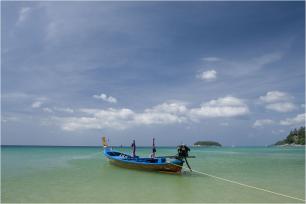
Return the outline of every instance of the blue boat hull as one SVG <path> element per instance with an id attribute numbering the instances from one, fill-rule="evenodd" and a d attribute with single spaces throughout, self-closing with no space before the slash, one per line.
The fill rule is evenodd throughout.
<path id="1" fill-rule="evenodd" d="M 180 172 L 182 168 L 183 164 L 183 161 L 176 159 L 175 159 L 168 161 L 165 157 L 149 158 L 144 158 L 134 157 L 134 158 L 129 155 L 120 152 L 114 151 L 109 148 L 105 148 L 104 151 L 104 155 L 109 159 L 110 163 L 115 165 L 118 166 L 126 168 L 137 169 L 153 171 L 170 172 Z"/>

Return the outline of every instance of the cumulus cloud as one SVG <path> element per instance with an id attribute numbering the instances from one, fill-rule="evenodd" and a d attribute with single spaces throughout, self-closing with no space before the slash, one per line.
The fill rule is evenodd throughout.
<path id="1" fill-rule="evenodd" d="M 64 112 L 69 113 L 74 113 L 74 110 L 68 107 L 66 108 L 54 107 L 53 109 L 56 111 Z"/>
<path id="2" fill-rule="evenodd" d="M 275 124 L 275 121 L 274 121 L 270 119 L 259 119 L 261 120 L 256 120 L 253 125 L 253 127 L 261 127 L 262 126 Z"/>
<path id="3" fill-rule="evenodd" d="M 60 121 L 61 123 L 62 129 L 68 131 L 72 131 L 84 129 L 102 129 L 107 128 L 124 129 L 128 127 L 135 113 L 132 110 L 128 109 L 114 109 L 110 108 L 110 109 L 103 110 L 95 109 L 82 109 L 79 111 L 87 114 L 87 116 L 79 117 L 56 118 L 56 120 Z"/>
<path id="4" fill-rule="evenodd" d="M 45 112 L 51 113 L 58 112 L 70 113 L 74 113 L 74 110 L 68 107 L 64 108 L 60 107 L 54 107 L 52 108 L 48 107 L 44 107 L 42 110 Z"/>
<path id="5" fill-rule="evenodd" d="M 166 113 L 152 112 L 154 113 L 143 113 L 135 115 L 134 121 L 132 121 L 136 124 L 143 124 L 147 125 L 158 124 L 168 124 L 181 123 L 186 121 L 186 118 L 183 116 L 179 116 L 174 114 Z"/>
<path id="6" fill-rule="evenodd" d="M 105 109 L 93 109 L 87 108 L 78 110 L 80 117 L 57 117 L 53 119 L 61 125 L 63 130 L 72 131 L 86 129 L 105 129 L 103 128 L 122 129 L 142 125 L 158 125 L 177 124 L 195 121 L 203 118 L 224 117 L 232 117 L 244 115 L 249 112 L 247 105 L 240 99 L 230 96 L 221 98 L 204 103 L 200 108 L 188 109 L 184 102 L 167 102 L 151 107 L 139 113 L 127 108 L 117 109 L 113 108 Z"/>
<path id="7" fill-rule="evenodd" d="M 266 105 L 266 108 L 270 110 L 273 110 L 279 112 L 290 112 L 296 109 L 296 107 L 293 103 L 289 102 L 284 102 L 280 103 L 274 103 Z"/>
<path id="8" fill-rule="evenodd" d="M 56 118 L 61 121 L 63 130 L 71 131 L 83 129 L 101 129 L 105 128 L 120 129 L 124 129 L 132 126 L 141 125 L 166 124 L 179 123 L 184 121 L 183 117 L 180 117 L 176 115 L 168 113 L 152 112 L 136 113 L 131 110 L 126 108 L 122 109 L 115 109 L 111 108 L 106 110 L 88 109 L 83 109 L 79 111 L 89 114 L 85 117 L 80 117 Z"/>
<path id="9" fill-rule="evenodd" d="M 40 108 L 47 99 L 46 97 L 38 97 L 40 98 L 36 98 L 36 100 L 32 103 L 31 107 L 32 105 L 32 108 Z"/>
<path id="10" fill-rule="evenodd" d="M 198 75 L 196 76 L 199 78 L 206 81 L 212 81 L 216 79 L 217 77 L 217 72 L 214 70 L 207 70 L 209 71 L 204 71 Z"/>
<path id="11" fill-rule="evenodd" d="M 279 112 L 284 112 L 282 113 L 289 112 L 290 112 L 296 109 L 297 108 L 296 105 L 291 102 L 291 100 L 294 98 L 288 94 L 284 92 L 278 91 L 270 91 L 265 94 L 267 95 L 261 96 L 259 97 L 260 101 L 261 101 L 266 104 L 265 107 L 267 109 Z"/>
<path id="12" fill-rule="evenodd" d="M 292 118 L 288 118 L 284 120 L 282 120 L 280 121 L 280 125 L 289 126 L 305 125 L 305 116 L 306 114 L 304 113 L 300 114 L 296 115 L 298 116 Z"/>
<path id="13" fill-rule="evenodd" d="M 185 107 L 181 104 L 171 103 L 164 103 L 149 109 L 147 109 L 143 112 L 137 113 L 128 108 L 118 109 L 111 108 L 107 109 L 81 109 L 78 111 L 87 115 L 83 117 L 80 117 L 56 118 L 61 122 L 63 130 L 72 131 L 82 129 L 99 129 L 108 128 L 123 129 L 134 126 L 141 125 L 168 124 L 181 123 L 186 121 L 186 118 L 182 115 L 176 115 L 185 111 Z"/>
<path id="14" fill-rule="evenodd" d="M 179 102 L 166 102 L 149 109 L 145 109 L 144 113 L 138 114 L 135 116 L 134 121 L 137 124 L 148 124 L 146 125 L 155 124 L 165 124 L 180 123 L 188 121 L 185 115 L 187 111 L 187 107 L 183 103 Z"/>
<path id="15" fill-rule="evenodd" d="M 25 21 L 28 17 L 31 11 L 31 8 L 27 7 L 24 7 L 20 9 L 19 14 L 19 15 L 16 25 L 19 25 Z"/>
<path id="16" fill-rule="evenodd" d="M 196 119 L 202 118 L 223 117 L 232 117 L 245 115 L 249 113 L 249 110 L 247 105 L 240 99 L 235 97 L 230 96 L 226 96 L 228 97 L 221 98 L 204 103 L 202 105 L 200 108 L 195 108 L 190 110 L 190 114 L 191 118 Z"/>
<path id="17" fill-rule="evenodd" d="M 158 112 L 163 113 L 161 112 L 174 113 L 185 113 L 187 110 L 187 108 L 185 104 L 181 102 L 167 102 L 160 104 L 150 109 L 146 109 L 145 112 Z"/>
<path id="18" fill-rule="evenodd" d="M 43 102 L 41 101 L 36 101 L 32 103 L 32 108 L 40 108 L 42 106 Z"/>
<path id="19" fill-rule="evenodd" d="M 117 103 L 117 99 L 116 98 L 111 96 L 106 96 L 108 95 L 101 93 L 103 94 L 97 95 L 93 95 L 93 98 L 98 99 L 111 103 Z"/>
<path id="20" fill-rule="evenodd" d="M 260 100 L 266 103 L 271 103 L 275 102 L 286 101 L 291 98 L 287 93 L 279 91 L 271 91 L 267 92 L 265 96 L 260 96 Z"/>
<path id="21" fill-rule="evenodd" d="M 277 121 L 276 121 L 269 119 L 264 119 L 256 120 L 254 124 L 253 123 L 253 127 L 258 127 L 267 125 L 271 125 L 276 124 L 286 126 L 293 126 L 304 125 L 305 123 L 305 113 L 301 113 L 303 114 L 298 114 L 298 115 L 292 118 L 287 118 L 283 120 Z"/>

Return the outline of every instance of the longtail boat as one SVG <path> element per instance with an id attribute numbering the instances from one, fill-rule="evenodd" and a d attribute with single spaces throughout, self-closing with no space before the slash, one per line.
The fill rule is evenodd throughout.
<path id="1" fill-rule="evenodd" d="M 107 145 L 105 138 L 102 138 L 104 149 L 104 154 L 106 158 L 108 158 L 109 162 L 114 165 L 126 168 L 145 170 L 154 171 L 174 173 L 179 173 L 182 169 L 184 162 L 183 160 L 184 158 L 180 156 L 164 156 L 149 158 L 144 158 L 137 156 L 136 156 L 133 151 L 133 155 L 129 155 L 124 153 L 113 150 L 112 148 Z M 190 168 L 186 158 L 185 159 L 185 160 L 189 168 Z"/>

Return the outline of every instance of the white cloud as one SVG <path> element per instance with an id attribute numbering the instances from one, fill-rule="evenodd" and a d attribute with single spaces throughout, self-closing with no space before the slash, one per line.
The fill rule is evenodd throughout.
<path id="1" fill-rule="evenodd" d="M 57 117 L 53 119 L 61 125 L 63 130 L 72 131 L 86 129 L 102 129 L 106 128 L 119 129 L 123 129 L 135 126 L 146 125 L 156 125 L 177 124 L 195 121 L 203 118 L 222 117 L 233 117 L 247 114 L 249 111 L 247 105 L 240 99 L 229 96 L 227 97 L 221 98 L 204 103 L 200 108 L 188 109 L 184 103 L 180 102 L 166 102 L 153 107 L 146 109 L 142 112 L 135 112 L 132 110 L 127 108 L 117 109 L 112 108 L 106 109 L 79 109 L 77 112 L 83 116 L 77 117 Z"/>
<path id="2" fill-rule="evenodd" d="M 85 129 L 102 129 L 109 126 L 110 125 L 106 123 L 102 124 L 98 120 L 97 118 L 91 117 L 70 117 L 68 118 L 57 118 L 62 124 L 62 129 L 68 131 L 73 131 Z M 112 128 L 115 128 L 115 124 L 112 124 Z M 118 128 L 120 128 L 119 126 Z"/>
<path id="3" fill-rule="evenodd" d="M 293 97 L 288 94 L 284 92 L 278 91 L 270 91 L 265 94 L 267 95 L 261 96 L 259 97 L 260 101 L 264 102 L 266 104 L 265 107 L 267 109 L 275 111 L 284 113 L 286 112 L 290 112 L 296 109 L 297 109 L 296 105 L 291 102 L 293 98 Z"/>
<path id="4" fill-rule="evenodd" d="M 240 99 L 235 97 L 229 96 L 225 97 L 214 100 L 208 101 L 210 102 L 205 103 L 199 108 L 195 108 L 190 110 L 190 115 L 192 119 L 204 118 L 219 117 L 232 117 L 245 115 L 249 113 L 249 110 L 247 105 Z"/>
<path id="5" fill-rule="evenodd" d="M 133 121 L 134 123 L 139 125 L 143 124 L 147 125 L 158 124 L 168 124 L 181 123 L 186 121 L 186 118 L 183 116 L 179 116 L 174 114 L 166 113 L 154 112 L 150 112 L 152 113 L 143 113 L 135 115 L 134 121 Z"/>
<path id="6" fill-rule="evenodd" d="M 90 120 L 92 122 L 97 123 L 92 126 L 85 125 L 87 127 L 95 127 L 99 129 L 106 128 L 113 128 L 124 129 L 128 127 L 139 125 L 167 124 L 178 123 L 184 122 L 186 120 L 184 116 L 179 116 L 175 114 L 185 111 L 181 104 L 177 104 L 173 103 L 169 104 L 167 103 L 163 103 L 150 109 L 146 109 L 143 113 L 137 113 L 131 110 L 126 108 L 120 109 L 115 109 L 111 108 L 107 109 L 81 109 L 80 111 L 89 115 L 93 117 L 89 118 L 87 116 L 87 120 L 83 119 L 78 122 L 83 123 Z M 69 130 L 73 127 L 73 128 L 77 128 L 77 120 L 73 120 L 73 125 L 70 123 L 66 124 L 64 129 Z M 168 107 L 170 108 L 168 110 L 164 109 Z M 80 127 L 84 127 L 81 124 Z"/>
<path id="7" fill-rule="evenodd" d="M 91 115 L 98 118 L 112 119 L 128 119 L 132 117 L 135 113 L 131 110 L 126 108 L 120 109 L 108 108 L 110 109 L 80 109 L 80 112 L 87 113 L 85 114 Z"/>
<path id="8" fill-rule="evenodd" d="M 266 108 L 270 110 L 273 110 L 279 112 L 290 112 L 296 109 L 296 107 L 293 103 L 289 102 L 284 102 L 280 103 L 274 103 L 266 105 Z"/>
<path id="9" fill-rule="evenodd" d="M 184 103 L 178 102 L 166 102 L 149 109 L 145 109 L 144 113 L 137 114 L 134 119 L 135 124 L 148 124 L 146 125 L 155 124 L 169 124 L 186 122 L 187 120 L 185 113 L 187 113 L 187 108 Z"/>
<path id="10" fill-rule="evenodd" d="M 123 108 L 125 109 L 114 109 L 109 109 L 104 110 L 90 109 L 83 109 L 80 111 L 89 114 L 89 116 L 83 117 L 78 117 L 56 118 L 60 122 L 63 130 L 72 131 L 84 129 L 102 129 L 106 128 L 117 129 L 125 129 L 134 126 L 143 125 L 166 124 L 171 124 L 185 122 L 185 118 L 172 114 L 168 113 L 148 112 L 140 113 L 136 113 L 129 109 Z"/>
<path id="11" fill-rule="evenodd" d="M 253 127 L 261 127 L 261 126 L 277 124 L 285 126 L 293 126 L 304 125 L 305 123 L 305 113 L 301 113 L 303 114 L 298 114 L 298 115 L 292 118 L 288 118 L 284 120 L 280 120 L 278 123 L 278 121 L 274 121 L 270 119 L 266 119 L 256 120 L 254 124 L 253 123 Z"/>
<path id="12" fill-rule="evenodd" d="M 84 129 L 102 129 L 106 128 L 119 129 L 123 129 L 127 128 L 130 124 L 133 117 L 135 113 L 132 110 L 128 109 L 114 109 L 110 108 L 110 109 L 103 110 L 95 109 L 82 109 L 79 111 L 87 114 L 90 116 L 82 117 L 74 117 L 60 118 L 56 118 L 61 124 L 63 130 L 72 131 Z"/>
<path id="13" fill-rule="evenodd" d="M 274 121 L 270 119 L 259 119 L 261 120 L 256 120 L 253 125 L 253 127 L 261 127 L 262 126 L 275 124 L 275 121 Z"/>
<path id="14" fill-rule="evenodd" d="M 38 97 L 32 104 L 32 108 L 39 108 L 43 105 L 44 101 L 48 100 L 47 99 L 46 97 Z"/>
<path id="15" fill-rule="evenodd" d="M 305 116 L 306 114 L 304 113 L 300 114 L 296 115 L 298 116 L 292 118 L 288 118 L 284 120 L 282 120 L 280 121 L 280 125 L 288 126 L 305 125 Z"/>
<path id="16" fill-rule="evenodd" d="M 207 70 L 209 71 L 205 71 L 198 75 L 196 76 L 199 78 L 203 80 L 210 81 L 215 80 L 217 77 L 217 72 L 214 70 Z"/>
<path id="17" fill-rule="evenodd" d="M 287 101 L 291 99 L 291 98 L 287 93 L 279 91 L 270 91 L 268 92 L 267 92 L 265 96 L 260 96 L 260 100 L 266 103 L 270 103 L 283 101 Z"/>
<path id="18" fill-rule="evenodd" d="M 57 111 L 69 113 L 74 113 L 74 110 L 70 108 L 66 108 L 54 107 L 54 110 Z"/>
<path id="19" fill-rule="evenodd" d="M 206 57 L 202 58 L 203 61 L 210 62 L 216 62 L 221 61 L 221 59 L 217 57 Z"/>
<path id="20" fill-rule="evenodd" d="M 52 108 L 46 107 L 42 109 L 44 112 L 53 113 L 56 111 L 57 112 L 74 113 L 74 110 L 68 107 L 67 108 L 55 107 Z"/>
<path id="21" fill-rule="evenodd" d="M 145 112 L 156 112 L 177 113 L 185 113 L 187 110 L 187 108 L 185 104 L 181 102 L 165 102 L 150 109 L 146 109 Z"/>
<path id="22" fill-rule="evenodd" d="M 117 99 L 116 98 L 111 96 L 106 96 L 108 95 L 101 93 L 103 94 L 97 95 L 93 95 L 93 98 L 98 99 L 111 103 L 117 103 Z"/>
<path id="23" fill-rule="evenodd" d="M 30 13 L 31 9 L 32 8 L 26 7 L 24 7 L 20 9 L 19 14 L 18 21 L 17 19 L 16 25 L 19 25 L 25 21 L 28 17 Z"/>
<path id="24" fill-rule="evenodd" d="M 43 102 L 41 101 L 36 101 L 32 103 L 32 108 L 40 108 L 42 106 Z"/>

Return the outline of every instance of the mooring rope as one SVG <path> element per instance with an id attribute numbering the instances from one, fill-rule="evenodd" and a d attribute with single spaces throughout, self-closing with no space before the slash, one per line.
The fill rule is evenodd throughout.
<path id="1" fill-rule="evenodd" d="M 204 175 L 217 179 L 232 183 L 246 187 L 254 189 L 263 191 L 269 193 L 274 194 L 276 195 L 285 197 L 300 201 L 305 202 L 303 199 L 291 196 L 280 193 L 274 192 L 270 190 L 265 189 L 253 186 L 245 184 L 235 181 L 223 178 L 217 176 L 202 172 L 195 170 L 192 169 L 192 173 L 193 172 Z M 183 166 L 181 167 L 187 170 L 191 170 L 188 168 Z M 172 164 L 180 167 L 182 166 L 178 165 L 171 163 Z"/>

